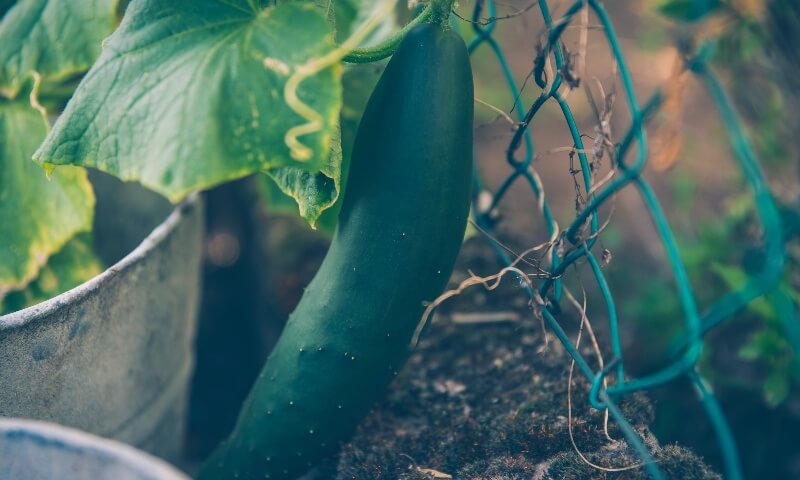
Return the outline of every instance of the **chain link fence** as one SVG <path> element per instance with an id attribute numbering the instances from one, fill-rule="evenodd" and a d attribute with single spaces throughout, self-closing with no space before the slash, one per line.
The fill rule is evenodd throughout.
<path id="1" fill-rule="evenodd" d="M 470 54 L 486 48 L 495 56 L 514 104 L 517 125 L 504 155 L 512 173 L 490 194 L 475 173 L 474 224 L 488 235 L 493 235 L 499 222 L 495 213 L 501 207 L 512 185 L 521 182 L 530 188 L 531 204 L 540 211 L 551 240 L 517 256 L 497 242 L 490 243 L 509 272 L 515 274 L 528 295 L 533 313 L 553 331 L 573 360 L 573 367 L 591 383 L 590 406 L 605 411 L 619 426 L 629 444 L 643 461 L 635 468 L 645 468 L 653 479 L 666 478 L 641 438 L 621 412 L 618 402 L 626 396 L 658 387 L 685 376 L 692 384 L 715 432 L 725 463 L 726 478 L 737 480 L 743 478 L 739 455 L 727 421 L 710 387 L 697 369 L 706 332 L 733 317 L 753 300 L 768 292 L 778 296 L 783 307 L 781 314 L 795 352 L 800 351 L 800 335 L 793 301 L 775 288 L 783 272 L 785 255 L 779 214 L 757 160 L 731 102 L 709 63 L 714 43 L 704 44 L 685 58 L 684 68 L 701 81 L 717 108 L 742 175 L 751 192 L 761 226 L 763 261 L 742 288 L 728 293 L 707 310 L 700 311 L 672 230 L 654 190 L 641 174 L 649 158 L 646 125 L 665 103 L 666 93 L 662 88 L 641 103 L 610 15 L 599 0 L 579 0 L 569 5 L 559 18 L 553 18 L 548 0 L 533 2 L 524 11 L 538 9 L 547 29 L 537 53 L 531 77 L 542 93 L 529 105 L 524 105 L 520 89 L 512 74 L 509 61 L 496 37 L 498 25 L 497 4 L 492 0 L 476 0 L 470 18 L 464 18 L 477 35 L 469 45 Z M 610 254 L 599 241 L 605 225 L 598 210 L 623 189 L 635 189 L 640 196 L 662 243 L 683 312 L 683 334 L 675 344 L 670 363 L 659 370 L 635 379 L 628 375 L 620 334 L 620 321 L 612 287 L 603 272 Z M 580 55 L 569 52 L 561 37 L 570 26 L 577 30 L 585 49 L 589 15 L 596 19 L 609 47 L 631 121 L 623 136 L 614 139 L 601 111 L 595 131 L 583 135 L 578 126 L 567 93 L 580 85 Z M 548 102 L 556 102 L 573 142 L 569 155 L 576 184 L 576 215 L 564 229 L 558 226 L 535 168 L 538 153 L 529 126 Z M 607 308 L 611 357 L 604 360 L 595 344 L 596 360 L 581 354 L 581 335 L 594 336 L 582 306 L 564 285 L 564 279 L 575 262 L 587 263 Z M 563 304 L 572 304 L 583 312 L 578 338 L 572 340 L 558 320 Z M 601 177 L 600 161 L 611 161 L 609 172 Z M 527 266 L 535 266 L 534 272 L 525 272 Z"/>

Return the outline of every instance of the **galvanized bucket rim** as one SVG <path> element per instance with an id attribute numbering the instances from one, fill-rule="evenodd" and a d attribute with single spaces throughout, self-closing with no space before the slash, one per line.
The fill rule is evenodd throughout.
<path id="1" fill-rule="evenodd" d="M 0 440 L 7 437 L 11 434 L 18 433 L 37 442 L 55 444 L 68 447 L 74 451 L 82 451 L 114 460 L 120 464 L 131 466 L 134 470 L 154 478 L 166 480 L 184 480 L 189 479 L 184 473 L 168 463 L 154 456 L 119 441 L 105 438 L 76 429 L 49 422 L 16 418 L 0 418 Z"/>
<path id="2" fill-rule="evenodd" d="M 68 305 L 77 303 L 91 293 L 102 288 L 104 284 L 142 261 L 179 226 L 188 213 L 196 207 L 199 200 L 199 194 L 193 193 L 180 203 L 176 205 L 164 221 L 158 225 L 142 240 L 138 246 L 114 264 L 95 277 L 69 290 L 38 304 L 4 315 L 0 315 L 0 331 L 22 327 L 54 312 Z"/>

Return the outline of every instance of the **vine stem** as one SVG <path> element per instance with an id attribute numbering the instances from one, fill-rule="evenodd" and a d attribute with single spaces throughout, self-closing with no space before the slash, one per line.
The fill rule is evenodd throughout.
<path id="1" fill-rule="evenodd" d="M 355 48 L 342 58 L 343 61 L 349 63 L 369 63 L 381 60 L 391 56 L 407 33 L 416 26 L 425 23 L 437 23 L 441 25 L 446 25 L 455 0 L 431 0 L 426 6 L 423 11 L 401 29 L 385 40 L 373 46 L 361 48 Z"/>

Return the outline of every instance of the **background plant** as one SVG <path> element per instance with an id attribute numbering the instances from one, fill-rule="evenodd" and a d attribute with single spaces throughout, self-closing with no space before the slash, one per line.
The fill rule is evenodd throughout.
<path id="1" fill-rule="evenodd" d="M 85 171 L 78 167 L 65 168 L 47 178 L 44 171 L 29 160 L 49 130 L 48 114 L 54 113 L 69 96 L 77 78 L 87 70 L 100 52 L 100 43 L 117 24 L 117 2 L 111 0 L 83 1 L 34 0 L 21 2 L 4 2 L 1 9 L 0 34 L 0 237 L 4 240 L 0 253 L 0 315 L 41 301 L 81 283 L 99 272 L 101 267 L 92 252 L 90 235 L 76 235 L 90 230 L 93 216 L 94 196 Z"/>
<path id="2" fill-rule="evenodd" d="M 287 132 L 307 120 L 286 102 L 286 82 L 306 64 L 330 51 L 372 12 L 372 2 L 283 2 L 279 5 L 245 2 L 133 2 L 123 22 L 101 51 L 101 44 L 120 22 L 118 15 L 128 5 L 109 0 L 63 2 L 56 0 L 24 0 L 4 3 L 0 28 L 0 132 L 3 168 L 0 172 L 0 234 L 7 244 L 0 255 L 0 301 L 10 292 L 17 292 L 2 307 L 7 312 L 42 301 L 89 279 L 101 269 L 91 250 L 90 234 L 73 241 L 81 245 L 65 247 L 78 233 L 91 230 L 94 196 L 82 165 L 95 167 L 128 180 L 137 180 L 177 202 L 191 192 L 253 173 L 264 172 L 267 196 L 279 208 L 289 203 L 313 226 L 341 195 L 343 159 L 340 129 L 346 136 L 347 154 L 361 110 L 379 70 L 367 68 L 353 69 L 344 74 L 348 87 L 347 105 L 342 102 L 342 66 L 333 65 L 302 81 L 297 94 L 324 120 L 317 129 L 301 138 L 300 146 L 310 148 L 310 158 L 295 160 L 286 142 Z M 65 249 L 65 253 L 48 268 L 47 278 L 26 290 L 50 257 Z M 377 41 L 391 30 L 393 20 L 389 17 L 366 41 Z M 336 219 L 336 209 L 322 218 L 323 228 L 331 231 Z M 46 137 L 39 154 L 45 171 L 29 160 Z M 274 15 L 256 15 L 265 6 Z M 48 136 L 51 119 L 60 119 Z M 54 168 L 57 163 L 78 165 Z"/>

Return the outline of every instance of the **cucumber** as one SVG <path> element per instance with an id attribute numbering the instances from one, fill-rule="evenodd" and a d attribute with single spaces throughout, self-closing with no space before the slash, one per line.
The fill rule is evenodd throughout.
<path id="1" fill-rule="evenodd" d="M 324 457 L 335 452 L 383 393 L 410 353 L 410 340 L 424 310 L 424 303 L 435 299 L 445 288 L 462 241 L 468 215 L 472 169 L 473 80 L 467 50 L 460 36 L 437 25 L 427 24 L 413 28 L 400 44 L 369 100 L 356 136 L 350 173 L 339 221 L 327 256 L 292 315 L 243 408 L 232 436 L 214 452 L 199 474 L 200 479 L 238 478 L 267 479 L 295 479 Z"/>

